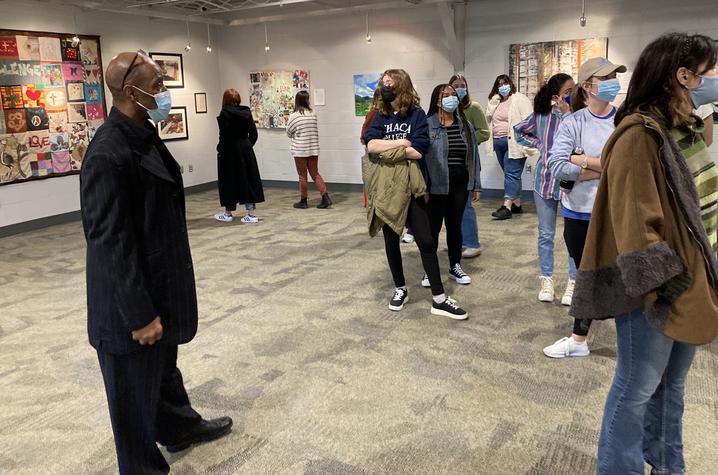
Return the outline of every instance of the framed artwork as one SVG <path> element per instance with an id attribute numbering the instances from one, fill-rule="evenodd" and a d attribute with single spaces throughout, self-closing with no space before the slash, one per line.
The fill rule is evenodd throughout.
<path id="1" fill-rule="evenodd" d="M 294 96 L 299 90 L 310 90 L 309 72 L 302 70 L 294 70 L 292 71 L 259 71 L 250 73 L 250 107 L 253 117 L 259 128 L 286 128 L 289 115 L 293 110 L 294 104 Z"/>
<path id="2" fill-rule="evenodd" d="M 355 113 L 355 116 L 365 116 L 368 114 L 373 98 L 374 93 L 382 76 L 383 73 L 371 73 L 369 74 L 361 74 L 353 76 Z"/>
<path id="3" fill-rule="evenodd" d="M 180 54 L 149 52 L 149 56 L 158 64 L 161 69 L 163 74 L 164 84 L 167 88 L 184 88 L 184 76 L 182 54 Z"/>
<path id="4" fill-rule="evenodd" d="M 74 33 L 24 31 L 0 29 L 0 185 L 16 184 L 31 180 L 51 178 L 79 172 L 89 143 L 96 129 L 103 123 L 106 113 L 104 86 L 102 79 L 102 60 L 99 36 L 80 35 L 80 44 L 73 43 Z"/>
<path id="5" fill-rule="evenodd" d="M 206 93 L 194 93 L 195 109 L 196 114 L 203 114 L 208 112 L 207 105 L 207 98 Z"/>
<path id="6" fill-rule="evenodd" d="M 187 111 L 185 106 L 172 107 L 167 118 L 156 125 L 160 138 L 165 141 L 180 140 L 188 140 Z"/>
<path id="7" fill-rule="evenodd" d="M 509 75 L 514 82 L 519 92 L 526 94 L 529 98 L 533 98 L 543 84 L 553 75 L 560 72 L 568 74 L 575 78 L 582 63 L 587 59 L 594 57 L 608 57 L 608 38 L 594 38 L 545 42 L 525 44 L 511 44 L 509 51 Z"/>

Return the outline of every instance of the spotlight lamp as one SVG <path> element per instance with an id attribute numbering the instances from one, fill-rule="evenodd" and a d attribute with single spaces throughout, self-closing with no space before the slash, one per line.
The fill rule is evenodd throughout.
<path id="1" fill-rule="evenodd" d="M 265 22 L 264 26 L 265 34 L 265 48 L 264 46 L 265 53 L 268 53 L 270 50 L 271 49 L 269 44 L 268 37 L 268 32 L 267 25 Z"/>
<path id="2" fill-rule="evenodd" d="M 587 25 L 586 8 L 586 1 L 582 0 L 582 11 L 581 15 L 579 19 L 579 23 L 581 27 L 585 27 Z"/>
<path id="3" fill-rule="evenodd" d="M 186 22 L 187 40 L 187 42 L 184 48 L 185 52 L 190 52 L 192 48 L 191 41 L 189 26 L 189 22 L 187 18 Z"/>

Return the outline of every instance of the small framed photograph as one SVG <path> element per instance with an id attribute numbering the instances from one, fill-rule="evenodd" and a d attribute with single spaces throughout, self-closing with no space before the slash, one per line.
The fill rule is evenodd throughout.
<path id="1" fill-rule="evenodd" d="M 208 112 L 207 107 L 207 97 L 206 93 L 194 93 L 195 107 L 195 112 L 198 114 L 203 114 Z"/>
<path id="2" fill-rule="evenodd" d="M 182 54 L 162 53 L 150 52 L 149 55 L 159 66 L 163 73 L 164 85 L 168 88 L 184 88 L 184 76 Z"/>
<path id="3" fill-rule="evenodd" d="M 156 125 L 160 138 L 165 141 L 182 140 L 187 140 L 188 138 L 187 111 L 185 106 L 172 107 L 167 118 Z"/>

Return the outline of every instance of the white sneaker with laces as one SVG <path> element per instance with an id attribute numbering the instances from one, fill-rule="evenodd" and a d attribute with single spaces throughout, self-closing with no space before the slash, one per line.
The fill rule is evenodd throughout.
<path id="1" fill-rule="evenodd" d="M 590 353 L 586 341 L 581 342 L 577 342 L 571 337 L 564 337 L 553 344 L 543 349 L 545 355 L 551 358 L 575 357 L 588 356 Z"/>
<path id="2" fill-rule="evenodd" d="M 414 236 L 408 232 L 405 232 L 405 233 L 402 239 L 402 242 L 406 243 L 410 243 L 414 242 Z"/>
<path id="3" fill-rule="evenodd" d="M 575 283 L 575 279 L 569 279 L 565 290 L 561 300 L 561 304 L 565 306 L 571 306 L 573 293 L 574 293 Z"/>
<path id="4" fill-rule="evenodd" d="M 242 217 L 240 221 L 243 223 L 247 224 L 254 223 L 258 223 L 258 221 L 259 221 L 257 217 L 252 215 L 244 215 L 246 216 Z"/>
<path id="5" fill-rule="evenodd" d="M 552 277 L 540 276 L 541 283 L 541 287 L 540 291 L 538 295 L 538 300 L 542 302 L 553 302 L 555 297 L 554 290 L 554 286 Z"/>
<path id="6" fill-rule="evenodd" d="M 222 212 L 214 215 L 214 218 L 219 221 L 224 222 L 232 222 L 233 218 L 233 216 L 232 215 L 227 213 L 228 212 Z"/>
<path id="7" fill-rule="evenodd" d="M 424 274 L 424 275 L 421 281 L 421 286 L 425 288 L 429 288 L 431 286 L 427 274 Z"/>
<path id="8" fill-rule="evenodd" d="M 474 258 L 480 256 L 482 253 L 482 249 L 481 247 L 475 248 L 470 248 L 468 247 L 463 249 L 462 254 L 462 258 Z"/>
<path id="9" fill-rule="evenodd" d="M 449 276 L 453 279 L 459 284 L 464 285 L 469 285 L 472 281 L 471 277 L 464 273 L 460 265 L 457 262 L 449 272 Z"/>

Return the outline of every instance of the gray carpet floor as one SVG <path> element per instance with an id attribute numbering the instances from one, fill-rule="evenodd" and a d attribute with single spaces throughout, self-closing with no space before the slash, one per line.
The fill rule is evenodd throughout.
<path id="1" fill-rule="evenodd" d="M 211 216 L 218 211 L 215 191 L 188 196 L 188 215 L 200 307 L 200 330 L 194 341 L 181 347 L 179 361 L 193 405 L 207 418 L 230 414 L 236 422 L 231 436 L 169 457 L 173 473 L 250 474 L 595 474 L 595 456 L 602 409 L 615 366 L 615 331 L 612 322 L 598 322 L 590 337 L 591 357 L 551 361 L 540 349 L 571 331 L 566 307 L 538 302 L 536 216 L 532 209 L 510 221 L 492 222 L 489 215 L 498 203 L 484 202 L 477 209 L 484 255 L 463 265 L 475 282 L 465 287 L 447 281 L 447 290 L 470 312 L 470 319 L 461 323 L 430 315 L 430 293 L 417 285 L 422 274 L 416 245 L 403 245 L 411 301 L 401 313 L 387 310 L 392 287 L 381 238 L 368 239 L 360 193 L 335 193 L 333 210 L 295 210 L 290 206 L 296 198 L 294 190 L 269 189 L 267 204 L 259 205 L 260 224 L 218 223 Z M 72 223 L 0 239 L 0 472 L 30 474 L 115 473 L 114 447 L 97 358 L 86 338 L 84 242 L 80 223 Z M 686 396 L 685 449 L 689 474 L 715 474 L 718 466 L 718 347 L 714 344 L 700 349 L 689 377 Z M 566 254 L 561 239 L 557 247 L 557 298 L 565 286 Z M 448 267 L 444 242 L 440 259 L 444 270 Z"/>

